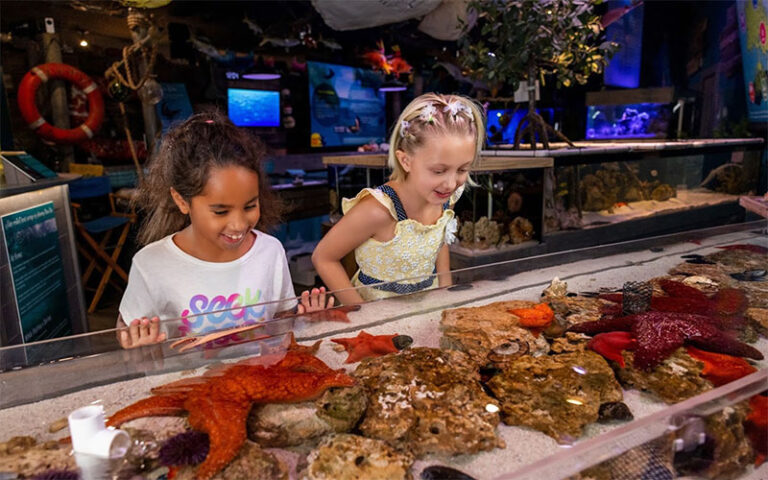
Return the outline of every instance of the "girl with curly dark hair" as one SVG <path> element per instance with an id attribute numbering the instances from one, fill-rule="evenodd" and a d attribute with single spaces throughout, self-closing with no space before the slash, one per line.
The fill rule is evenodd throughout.
<path id="1" fill-rule="evenodd" d="M 128 348 L 164 341 L 168 335 L 179 336 L 256 323 L 273 317 L 276 313 L 296 307 L 298 313 L 323 309 L 326 305 L 325 288 L 303 293 L 301 303 L 296 302 L 284 249 L 279 241 L 265 232 L 279 221 L 282 205 L 272 192 L 261 162 L 265 152 L 260 142 L 220 113 L 214 112 L 194 115 L 167 133 L 158 152 L 149 165 L 148 175 L 139 188 L 135 204 L 146 216 L 137 238 L 144 247 L 134 256 L 127 287 L 119 308 L 118 327 L 130 326 L 119 331 L 121 346 Z M 263 304 L 278 299 L 283 301 Z"/>

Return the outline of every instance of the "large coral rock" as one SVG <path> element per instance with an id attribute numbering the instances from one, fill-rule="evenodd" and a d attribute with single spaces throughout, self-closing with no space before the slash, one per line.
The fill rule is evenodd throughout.
<path id="1" fill-rule="evenodd" d="M 359 421 L 366 409 L 367 398 L 361 386 L 329 389 L 316 401 L 293 404 L 276 404 L 254 405 L 249 415 L 247 423 L 249 439 L 265 447 L 279 447 L 294 446 L 317 439 L 329 433 L 349 432 Z"/>
<path id="2" fill-rule="evenodd" d="M 543 336 L 536 337 L 527 329 L 519 326 L 519 318 L 508 311 L 512 309 L 532 308 L 536 302 L 514 300 L 493 303 L 479 307 L 469 307 L 443 310 L 440 325 L 443 335 L 440 342 L 442 348 L 459 350 L 465 353 L 478 365 L 484 365 L 488 360 L 488 355 L 494 348 L 511 340 L 523 342 L 527 345 L 528 354 L 536 356 L 548 354 L 549 344 Z"/>
<path id="3" fill-rule="evenodd" d="M 325 438 L 316 449 L 311 452 L 308 457 L 308 466 L 301 478 L 307 480 L 353 480 L 357 479 L 376 480 L 411 480 L 410 468 L 414 460 L 412 455 L 400 452 L 396 450 L 383 441 L 349 434 L 337 434 Z"/>
<path id="4" fill-rule="evenodd" d="M 699 394 L 712 388 L 712 384 L 701 376 L 703 364 L 689 356 L 681 347 L 650 372 L 634 368 L 633 361 L 635 356 L 629 351 L 623 351 L 622 355 L 625 360 L 625 368 L 616 367 L 616 375 L 620 382 L 624 385 L 646 391 L 656 395 L 665 402 L 671 404 L 676 403 Z"/>
<path id="5" fill-rule="evenodd" d="M 33 476 L 49 470 L 77 470 L 74 457 L 71 453 L 71 446 L 61 444 L 57 442 L 48 442 L 40 445 L 33 437 L 13 437 L 9 441 L 0 443 L 0 472 L 13 472 L 23 478 Z"/>
<path id="6" fill-rule="evenodd" d="M 272 454 L 263 450 L 257 444 L 246 441 L 243 445 L 235 458 L 224 469 L 214 476 L 211 480 L 288 480 L 289 474 L 287 467 Z M 192 480 L 196 478 L 197 467 L 191 466 L 181 468 L 173 478 L 177 480 Z"/>
<path id="7" fill-rule="evenodd" d="M 603 358 L 593 352 L 586 351 L 534 358 L 529 356 L 521 357 L 488 382 L 488 386 L 496 397 L 502 402 L 501 411 L 503 422 L 509 425 L 521 425 L 533 428 L 564 442 L 580 436 L 584 426 L 598 420 L 600 405 L 611 402 L 621 402 L 623 398 L 622 391 L 611 368 Z"/>
<path id="8" fill-rule="evenodd" d="M 460 454 L 473 453 L 503 446 L 503 441 L 495 434 L 498 423 L 497 403 L 484 392 L 479 382 L 479 373 L 466 355 L 457 351 L 445 351 L 429 348 L 412 348 L 399 353 L 363 360 L 354 373 L 365 388 L 368 396 L 368 409 L 359 429 L 365 436 L 385 440 L 391 445 L 419 456 L 429 453 Z"/>

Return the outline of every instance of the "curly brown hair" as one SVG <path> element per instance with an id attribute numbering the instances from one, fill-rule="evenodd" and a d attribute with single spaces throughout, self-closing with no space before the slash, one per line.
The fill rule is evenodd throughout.
<path id="1" fill-rule="evenodd" d="M 266 151 L 263 145 L 256 137 L 237 127 L 225 116 L 218 111 L 195 114 L 168 132 L 163 138 L 161 146 L 150 162 L 148 174 L 139 186 L 134 205 L 146 214 L 139 231 L 138 240 L 139 245 L 145 245 L 185 228 L 189 223 L 189 216 L 181 213 L 171 197 L 170 188 L 174 189 L 188 202 L 203 191 L 212 169 L 231 166 L 240 166 L 254 171 L 259 177 L 259 200 L 261 217 L 256 227 L 265 231 L 279 223 L 285 205 L 274 195 L 261 163 Z"/>

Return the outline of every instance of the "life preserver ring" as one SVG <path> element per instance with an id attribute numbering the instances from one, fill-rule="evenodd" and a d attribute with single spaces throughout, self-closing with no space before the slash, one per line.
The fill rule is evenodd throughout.
<path id="1" fill-rule="evenodd" d="M 47 63 L 32 68 L 23 78 L 19 87 L 18 96 L 18 105 L 22 116 L 29 126 L 41 137 L 56 143 L 77 143 L 93 137 L 98 130 L 104 118 L 104 104 L 102 95 L 97 84 L 81 71 L 69 65 L 57 63 Z M 46 121 L 38 111 L 35 100 L 37 90 L 41 84 L 51 79 L 64 79 L 73 83 L 87 95 L 89 106 L 89 114 L 85 122 L 75 128 L 65 129 L 55 127 Z"/>

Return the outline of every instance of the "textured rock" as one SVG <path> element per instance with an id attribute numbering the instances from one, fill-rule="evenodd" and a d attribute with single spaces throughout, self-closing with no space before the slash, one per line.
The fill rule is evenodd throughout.
<path id="1" fill-rule="evenodd" d="M 622 351 L 626 366 L 620 369 L 617 365 L 616 375 L 620 382 L 624 385 L 649 392 L 657 396 L 665 402 L 671 404 L 676 403 L 696 395 L 712 388 L 712 384 L 701 376 L 703 364 L 692 358 L 686 353 L 684 348 L 680 348 L 651 371 L 647 372 L 633 367 L 633 353 L 629 351 Z"/>
<path id="2" fill-rule="evenodd" d="M 426 348 L 412 348 L 399 353 L 362 361 L 354 373 L 366 389 L 368 397 L 368 408 L 359 429 L 365 436 L 386 441 L 392 446 L 419 456 L 429 453 L 466 454 L 504 446 L 495 431 L 499 421 L 497 402 L 486 394 L 479 383 L 479 374 L 466 355 L 457 351 Z"/>
<path id="3" fill-rule="evenodd" d="M 410 468 L 414 460 L 411 455 L 397 451 L 382 441 L 349 434 L 337 434 L 326 437 L 308 456 L 308 466 L 301 478 L 308 480 L 353 480 L 357 479 L 376 480 L 390 480 L 411 479 Z"/>
<path id="4" fill-rule="evenodd" d="M 261 449 L 257 444 L 246 441 L 243 445 L 235 458 L 224 469 L 214 476 L 211 480 L 286 480 L 290 477 L 287 468 L 272 454 Z M 179 469 L 174 479 L 179 480 L 192 480 L 196 478 L 196 467 L 186 467 Z"/>
<path id="5" fill-rule="evenodd" d="M 502 404 L 501 409 L 502 418 L 505 424 L 527 426 L 543 432 L 562 442 L 566 442 L 581 435 L 583 426 L 598 420 L 600 405 L 609 402 L 621 402 L 623 398 L 622 391 L 610 366 L 602 357 L 592 352 L 575 352 L 536 358 L 523 356 L 516 362 L 506 367 L 488 382 L 488 386 Z"/>
<path id="6" fill-rule="evenodd" d="M 248 438 L 264 447 L 279 447 L 294 446 L 317 439 L 329 433 L 349 432 L 358 422 L 366 409 L 367 398 L 361 386 L 328 389 L 321 397 L 314 401 L 295 404 L 279 404 L 255 405 L 250 412 L 247 423 L 248 431 Z"/>
<path id="7" fill-rule="evenodd" d="M 459 350 L 467 354 L 476 365 L 485 365 L 488 361 L 488 355 L 494 348 L 511 340 L 518 340 L 528 344 L 528 353 L 533 356 L 544 355 L 549 352 L 549 344 L 543 336 L 534 336 L 528 329 L 518 326 L 519 318 L 508 311 L 513 309 L 532 308 L 537 303 L 526 301 L 507 301 L 493 303 L 479 307 L 471 307 L 443 310 L 440 326 L 443 335 L 440 341 L 441 348 Z"/>
<path id="8" fill-rule="evenodd" d="M 768 332 L 768 308 L 748 308 L 745 313 L 745 317 L 750 321 L 752 326 L 760 333 L 765 336 Z"/>
<path id="9" fill-rule="evenodd" d="M 14 472 L 21 477 L 30 477 L 48 470 L 76 470 L 75 458 L 71 454 L 71 446 L 60 444 L 56 442 L 48 442 L 44 444 L 38 444 L 32 437 L 13 437 L 9 441 L 0 444 L 0 472 Z"/>
<path id="10" fill-rule="evenodd" d="M 584 334 L 572 332 L 566 332 L 564 336 L 553 340 L 551 346 L 552 353 L 557 353 L 584 352 L 591 337 Z"/>

